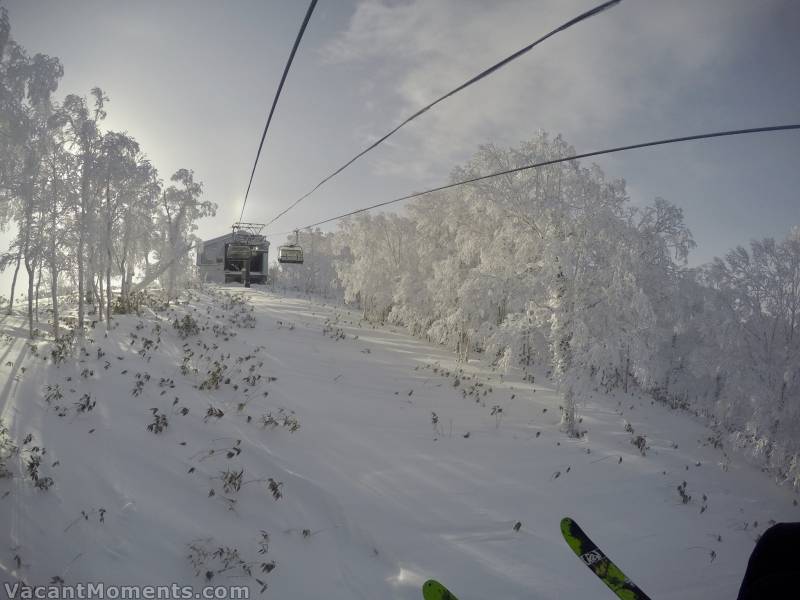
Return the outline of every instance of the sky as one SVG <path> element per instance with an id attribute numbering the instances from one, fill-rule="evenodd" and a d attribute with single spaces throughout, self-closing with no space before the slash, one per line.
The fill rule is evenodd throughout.
<path id="1" fill-rule="evenodd" d="M 466 162 L 482 143 L 513 147 L 542 129 L 563 136 L 578 152 L 700 132 L 800 122 L 800 0 L 625 0 L 618 6 L 553 37 L 517 61 L 429 111 L 277 221 L 267 234 L 280 234 L 347 211 L 447 182 L 453 166 Z M 204 185 L 204 197 L 219 205 L 216 217 L 201 222 L 198 235 L 211 238 L 226 232 L 238 217 L 269 106 L 307 6 L 306 0 L 0 0 L 9 12 L 13 38 L 28 50 L 60 57 L 65 70 L 56 98 L 100 86 L 110 98 L 105 128 L 135 136 L 166 182 L 175 169 L 190 168 Z M 243 219 L 265 223 L 337 167 L 416 109 L 600 1 L 575 0 L 319 0 L 293 64 L 267 138 Z M 624 177 L 632 203 L 645 204 L 660 196 L 681 207 L 698 245 L 690 260 L 696 265 L 754 238 L 785 236 L 800 220 L 800 133 L 796 131 L 706 141 L 636 151 L 595 159 L 609 177 Z M 0 278 L 0 293 L 8 286 L 9 272 Z"/>

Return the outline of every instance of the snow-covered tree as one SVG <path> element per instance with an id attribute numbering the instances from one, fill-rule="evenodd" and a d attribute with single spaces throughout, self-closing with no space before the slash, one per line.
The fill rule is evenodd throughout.
<path id="1" fill-rule="evenodd" d="M 708 294 L 706 316 L 713 321 L 713 327 L 708 327 L 704 342 L 713 348 L 707 368 L 715 373 L 714 386 L 715 413 L 725 430 L 733 433 L 782 478 L 791 480 L 795 486 L 800 486 L 800 337 L 798 330 L 800 315 L 800 228 L 795 227 L 787 238 L 779 242 L 771 238 L 751 242 L 749 251 L 740 245 L 722 259 L 717 258 L 705 269 L 704 280 L 714 293 Z"/>
<path id="2" fill-rule="evenodd" d="M 487 179 L 410 202 L 405 216 L 386 214 L 348 219 L 336 234 L 337 242 L 348 250 L 336 269 L 346 300 L 361 305 L 366 317 L 405 325 L 415 334 L 453 347 L 464 360 L 471 350 L 487 352 L 503 367 L 544 368 L 561 384 L 565 393 L 564 426 L 569 433 L 577 434 L 575 405 L 594 389 L 628 388 L 632 383 L 651 391 L 661 387 L 674 359 L 670 344 L 680 315 L 682 286 L 687 277 L 686 259 L 693 242 L 680 210 L 662 199 L 643 207 L 631 207 L 623 180 L 607 180 L 599 168 L 574 161 Z M 575 153 L 563 139 L 542 133 L 517 148 L 501 149 L 491 145 L 482 146 L 469 163 L 452 171 L 454 182 Z"/>
<path id="3" fill-rule="evenodd" d="M 338 296 L 340 292 L 335 264 L 340 258 L 338 253 L 339 248 L 334 245 L 334 233 L 323 233 L 320 229 L 298 232 L 297 241 L 304 251 L 304 262 L 300 264 L 291 264 L 283 265 L 272 273 L 272 282 L 284 289 L 292 289 L 308 293 L 312 293 L 327 297 Z M 296 235 L 292 234 L 286 239 L 286 244 L 294 244 Z"/>
<path id="4" fill-rule="evenodd" d="M 202 183 L 194 181 L 194 172 L 187 169 L 180 169 L 171 176 L 171 181 L 181 186 L 170 185 L 162 194 L 160 212 L 162 237 L 159 252 L 159 258 L 169 263 L 165 276 L 165 287 L 168 299 L 177 298 L 177 287 L 179 275 L 187 270 L 188 252 L 197 238 L 192 234 L 197 228 L 196 222 L 199 218 L 215 215 L 217 205 L 212 202 L 200 200 L 202 193 Z"/>
<path id="5" fill-rule="evenodd" d="M 34 335 L 38 321 L 40 288 L 49 283 L 53 317 L 52 334 L 59 335 L 60 291 L 77 288 L 77 332 L 83 334 L 87 303 L 95 305 L 99 320 L 110 318 L 114 310 L 129 310 L 129 298 L 137 271 L 144 271 L 142 282 L 147 283 L 166 270 L 170 297 L 175 297 L 175 284 L 190 264 L 187 256 L 197 219 L 214 214 L 214 204 L 200 200 L 201 185 L 194 181 L 192 172 L 183 168 L 172 177 L 177 186 L 172 186 L 162 195 L 158 174 L 136 142 L 128 133 L 102 132 L 101 127 L 109 100 L 100 88 L 91 89 L 91 100 L 70 93 L 60 103 L 53 98 L 63 71 L 58 59 L 39 54 L 31 56 L 12 39 L 7 11 L 0 6 L 0 205 L 0 229 L 13 222 L 16 233 L 8 250 L 0 255 L 0 269 L 13 268 L 12 292 L 7 311 L 12 312 L 19 271 L 23 265 L 28 276 L 28 318 L 30 334 Z M 157 267 L 149 263 L 153 253 L 166 260 Z M 114 305 L 114 285 L 119 282 L 121 296 Z"/>

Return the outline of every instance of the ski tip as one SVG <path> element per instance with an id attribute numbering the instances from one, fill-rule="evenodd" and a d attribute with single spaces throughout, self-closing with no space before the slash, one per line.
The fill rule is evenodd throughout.
<path id="1" fill-rule="evenodd" d="M 457 600 L 440 582 L 433 580 L 427 580 L 422 586 L 422 591 L 424 600 Z"/>
<path id="2" fill-rule="evenodd" d="M 562 532 L 566 532 L 569 531 L 573 523 L 572 519 L 568 517 L 565 517 L 561 519 L 560 523 L 560 527 Z"/>
<path id="3" fill-rule="evenodd" d="M 424 582 L 422 586 L 423 595 L 425 598 L 434 597 L 441 590 L 443 586 L 438 582 L 432 579 Z"/>

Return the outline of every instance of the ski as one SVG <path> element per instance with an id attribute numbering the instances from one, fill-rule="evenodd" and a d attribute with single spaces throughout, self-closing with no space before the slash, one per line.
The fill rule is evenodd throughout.
<path id="1" fill-rule="evenodd" d="M 561 523 L 561 531 L 567 543 L 573 551 L 621 600 L 650 600 L 648 596 L 620 570 L 615 563 L 609 559 L 585 533 L 576 522 L 569 518 L 562 518 Z"/>
<path id="2" fill-rule="evenodd" d="M 422 592 L 424 600 L 458 600 L 455 596 L 440 583 L 434 580 L 427 580 L 422 587 Z"/>

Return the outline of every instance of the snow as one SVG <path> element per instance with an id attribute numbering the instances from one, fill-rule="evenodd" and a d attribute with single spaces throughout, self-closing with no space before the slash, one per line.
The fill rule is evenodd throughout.
<path id="1" fill-rule="evenodd" d="M 104 580 L 105 584 L 205 584 L 187 559 L 190 545 L 236 548 L 245 561 L 255 561 L 252 578 L 235 569 L 214 575 L 211 584 L 246 585 L 259 598 L 257 577 L 269 585 L 264 598 L 420 598 L 421 583 L 432 576 L 462 598 L 599 598 L 612 596 L 569 550 L 559 531 L 559 519 L 570 515 L 631 578 L 654 599 L 734 598 L 756 537 L 773 521 L 798 520 L 793 494 L 735 456 L 729 458 L 707 441 L 712 432 L 690 415 L 633 395 L 597 395 L 577 399 L 583 438 L 569 438 L 559 431 L 561 396 L 540 373 L 532 384 L 514 370 L 504 375 L 475 356 L 466 366 L 445 348 L 416 339 L 395 328 L 370 326 L 353 311 L 312 298 L 281 296 L 260 288 L 225 290 L 208 288 L 168 311 L 119 317 L 106 338 L 104 323 L 94 327 L 80 360 L 54 365 L 33 356 L 23 319 L 11 315 L 0 326 L 0 394 L 1 416 L 22 453 L 8 460 L 14 477 L 0 480 L 0 579 L 46 585 L 55 575 L 70 583 Z M 33 446 L 46 447 L 39 474 L 55 480 L 50 490 L 37 490 L 23 468 Z M 231 382 L 211 390 L 197 389 L 215 358 L 227 369 Z M 245 295 L 256 319 L 250 328 L 249 309 L 234 305 L 238 327 L 221 307 L 228 293 Z M 296 416 L 300 429 L 260 427 L 259 418 L 266 413 Z M 171 322 L 190 313 L 205 330 L 181 340 Z M 225 493 L 219 476 L 226 470 L 244 470 L 241 490 Z M 153 419 L 152 407 L 169 417 L 166 430 L 156 435 L 145 428 Z M 183 375 L 180 368 L 187 347 L 200 373 Z M 161 343 L 140 355 L 144 338 L 155 340 L 154 324 L 161 323 Z M 64 400 L 46 402 L 43 388 L 60 384 Z M 92 411 L 79 412 L 74 405 L 87 392 L 97 403 Z M 150 375 L 139 395 L 132 395 L 137 373 Z M 630 442 L 639 433 L 647 438 L 646 456 Z M 279 500 L 267 488 L 268 477 L 282 483 Z M 269 533 L 268 553 L 258 554 L 262 530 Z M 676 487 L 685 482 L 692 501 L 682 503 Z M 222 410 L 225 416 L 205 418 L 209 404 Z M 277 562 L 271 574 L 260 573 L 260 563 Z M 263 376 L 254 386 L 241 381 L 254 373 Z M 242 452 L 228 459 L 225 451 L 235 448 Z M 69 408 L 59 417 L 56 403 Z M 215 336 L 213 324 L 227 329 Z"/>

